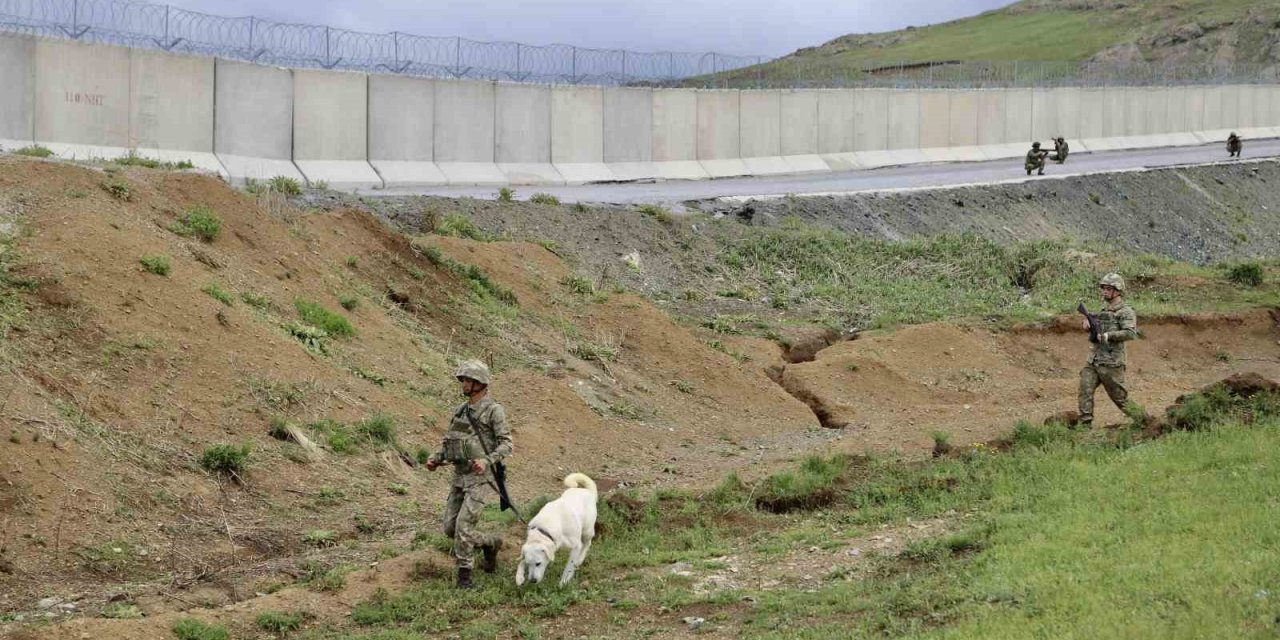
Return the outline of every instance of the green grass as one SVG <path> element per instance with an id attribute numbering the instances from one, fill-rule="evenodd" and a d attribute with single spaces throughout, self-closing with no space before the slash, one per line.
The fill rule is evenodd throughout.
<path id="1" fill-rule="evenodd" d="M 491 241 L 493 238 L 474 224 L 473 220 L 462 214 L 451 213 L 444 216 L 436 225 L 434 232 L 439 235 L 463 238 L 483 242 Z"/>
<path id="2" fill-rule="evenodd" d="M 224 290 L 216 283 L 210 283 L 201 290 L 205 293 L 227 306 L 233 306 L 234 302 L 234 297 L 229 293 Z"/>
<path id="3" fill-rule="evenodd" d="M 40 145 L 31 145 L 14 150 L 12 153 L 23 156 L 39 158 L 47 158 L 53 156 L 53 151 Z"/>
<path id="4" fill-rule="evenodd" d="M 274 612 L 267 612 L 259 615 L 255 622 L 257 627 L 264 631 L 280 634 L 291 632 L 300 629 L 305 619 L 304 614 L 298 613 Z"/>
<path id="5" fill-rule="evenodd" d="M 230 636 L 226 628 L 220 625 L 210 625 L 191 618 L 185 618 L 175 623 L 170 629 L 178 640 L 230 640 Z"/>
<path id="6" fill-rule="evenodd" d="M 1280 287 L 1186 287 L 1171 281 L 1175 275 L 1228 284 L 1221 269 L 1193 266 L 1150 256 L 1118 257 L 1104 252 L 1096 259 L 1086 261 L 1071 257 L 1069 244 L 1049 241 L 1003 244 L 971 234 L 938 236 L 904 241 L 885 241 L 786 221 L 781 227 L 748 233 L 737 239 L 724 241 L 719 260 L 726 279 L 765 290 L 783 290 L 795 302 L 817 302 L 832 310 L 834 325 L 874 328 L 965 318 L 980 318 L 1033 321 L 1072 312 L 1081 299 L 1097 306 L 1096 278 L 1107 270 L 1120 272 L 1132 283 L 1127 299 L 1141 315 L 1186 313 L 1192 311 L 1228 311 L 1280 303 Z M 725 334 L 737 330 L 736 325 L 715 317 L 710 328 Z"/>
<path id="7" fill-rule="evenodd" d="M 171 264 L 169 258 L 163 255 L 148 255 L 140 258 L 139 261 L 145 271 L 156 275 L 165 276 L 169 276 L 171 269 Z"/>
<path id="8" fill-rule="evenodd" d="M 532 203 L 545 205 L 558 206 L 560 203 L 559 199 L 555 196 L 547 193 L 538 192 L 529 197 L 529 201 Z"/>
<path id="9" fill-rule="evenodd" d="M 346 318 L 328 310 L 314 302 L 299 298 L 295 300 L 295 308 L 304 322 L 321 330 L 330 336 L 340 336 L 345 337 L 354 336 L 356 332 L 354 328 Z"/>
<path id="10" fill-rule="evenodd" d="M 469 286 L 477 302 L 484 306 L 498 305 L 510 307 L 518 306 L 518 299 L 514 292 L 491 280 L 485 271 L 477 265 L 461 263 L 445 256 L 439 247 L 427 245 L 414 245 L 414 249 L 418 252 L 430 263 L 464 280 Z"/>
<path id="11" fill-rule="evenodd" d="M 169 228 L 175 233 L 184 237 L 195 237 L 207 243 L 213 242 L 221 234 L 221 220 L 209 207 L 201 205 L 189 209 Z"/>
<path id="12" fill-rule="evenodd" d="M 187 160 L 175 162 L 162 161 L 137 155 L 135 151 L 130 151 L 128 155 L 110 160 L 112 164 L 128 166 L 138 166 L 155 169 L 170 170 L 179 170 L 194 169 L 193 163 Z"/>
<path id="13" fill-rule="evenodd" d="M 370 442 L 385 444 L 395 444 L 396 425 L 393 418 L 385 414 L 377 414 L 357 424 L 356 430 L 359 435 Z"/>
<path id="14" fill-rule="evenodd" d="M 275 176 L 268 181 L 267 188 L 271 191 L 291 197 L 299 196 L 302 192 L 302 186 L 296 179 L 284 176 Z"/>
<path id="15" fill-rule="evenodd" d="M 250 445 L 246 444 L 239 447 L 226 444 L 218 444 L 206 449 L 201 456 L 200 463 L 203 468 L 210 472 L 231 475 L 239 474 L 246 469 L 251 450 Z"/>

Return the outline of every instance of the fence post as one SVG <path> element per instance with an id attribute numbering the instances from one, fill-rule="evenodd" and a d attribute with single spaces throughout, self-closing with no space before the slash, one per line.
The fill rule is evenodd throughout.
<path id="1" fill-rule="evenodd" d="M 523 79 L 521 65 L 521 44 L 516 42 L 516 75 L 515 77 L 516 81 L 522 81 Z"/>
<path id="2" fill-rule="evenodd" d="M 460 45 L 460 37 L 455 37 L 455 70 L 454 74 L 456 78 L 461 78 Z"/>
<path id="3" fill-rule="evenodd" d="M 570 84 L 577 84 L 577 74 L 576 70 L 577 52 L 576 46 L 571 46 L 571 65 Z"/>
<path id="4" fill-rule="evenodd" d="M 622 50 L 621 71 L 621 83 L 624 87 L 627 83 L 627 75 L 626 62 L 627 50 Z"/>
<path id="5" fill-rule="evenodd" d="M 674 79 L 674 62 L 673 58 L 674 56 L 673 51 L 668 53 L 669 61 L 668 80 Z"/>

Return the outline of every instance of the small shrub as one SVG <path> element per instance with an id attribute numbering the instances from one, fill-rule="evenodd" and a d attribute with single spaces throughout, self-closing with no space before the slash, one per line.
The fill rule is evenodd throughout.
<path id="1" fill-rule="evenodd" d="M 317 180 L 311 184 L 314 189 L 324 191 L 329 189 L 329 185 L 327 181 L 323 180 Z"/>
<path id="2" fill-rule="evenodd" d="M 354 311 L 359 305 L 359 300 L 355 296 L 349 295 L 339 299 L 340 306 L 341 306 L 348 311 Z"/>
<path id="3" fill-rule="evenodd" d="M 304 615 L 299 613 L 269 612 L 258 615 L 256 621 L 256 625 L 262 630 L 273 633 L 286 633 L 300 629 L 304 620 Z"/>
<path id="4" fill-rule="evenodd" d="M 306 533 L 303 539 L 306 544 L 318 547 L 326 547 L 331 546 L 335 543 L 336 537 L 334 532 L 330 530 L 316 529 L 318 530 L 312 530 Z"/>
<path id="5" fill-rule="evenodd" d="M 354 336 L 356 331 L 346 318 L 329 311 L 316 303 L 299 298 L 295 302 L 295 307 L 304 322 L 322 330 L 328 335 L 337 336 Z"/>
<path id="6" fill-rule="evenodd" d="M 221 289 L 217 283 L 210 283 L 201 290 L 205 293 L 227 306 L 233 306 L 234 302 L 233 296 L 229 293 Z"/>
<path id="7" fill-rule="evenodd" d="M 571 274 L 561 280 L 561 284 L 567 287 L 571 292 L 581 295 L 591 295 L 595 293 L 595 286 L 591 281 L 583 277 Z"/>
<path id="8" fill-rule="evenodd" d="M 288 441 L 291 437 L 288 428 L 288 422 L 283 418 L 279 416 L 273 416 L 270 420 L 270 424 L 268 433 L 272 438 L 283 441 Z"/>
<path id="9" fill-rule="evenodd" d="M 529 200 L 533 203 L 537 204 L 557 206 L 560 205 L 559 199 L 553 195 L 539 192 L 532 195 Z"/>
<path id="10" fill-rule="evenodd" d="M 359 447 L 359 441 L 355 434 L 344 424 L 327 419 L 307 425 L 309 429 L 321 435 L 329 449 L 335 453 L 342 454 L 348 454 L 356 452 Z"/>
<path id="11" fill-rule="evenodd" d="M 197 206 L 186 211 L 183 216 L 170 227 L 173 232 L 181 236 L 187 237 L 194 236 L 207 243 L 213 242 L 220 235 L 221 227 L 221 220 L 206 206 Z"/>
<path id="12" fill-rule="evenodd" d="M 758 508 L 775 513 L 817 508 L 827 506 L 835 500 L 840 479 L 848 467 L 849 460 L 841 455 L 828 459 L 817 455 L 807 459 L 798 471 L 775 474 L 767 477 L 759 488 L 755 501 Z"/>
<path id="13" fill-rule="evenodd" d="M 286 196 L 293 197 L 301 195 L 302 191 L 302 187 L 296 179 L 285 176 L 275 176 L 268 181 L 268 186 L 269 190 Z"/>
<path id="14" fill-rule="evenodd" d="M 130 186 L 125 182 L 117 180 L 113 180 L 103 184 L 103 189 L 114 198 L 127 202 L 132 200 L 132 192 Z"/>
<path id="15" fill-rule="evenodd" d="M 168 276 L 171 270 L 171 266 L 169 258 L 163 255 L 151 255 L 140 258 L 140 262 L 143 268 L 148 272 L 157 275 L 164 276 Z"/>
<path id="16" fill-rule="evenodd" d="M 102 617 L 109 619 L 142 619 L 144 615 L 137 605 L 129 602 L 119 602 L 109 607 L 102 612 Z"/>
<path id="17" fill-rule="evenodd" d="M 471 219 L 464 215 L 454 213 L 445 215 L 439 222 L 434 230 L 435 234 L 469 239 L 479 241 L 490 241 L 490 236 L 478 228 Z"/>
<path id="18" fill-rule="evenodd" d="M 393 418 L 385 414 L 377 414 L 357 424 L 357 431 L 361 436 L 369 441 L 386 444 L 393 444 L 395 440 L 395 423 Z"/>
<path id="19" fill-rule="evenodd" d="M 244 188 L 245 192 L 251 195 L 260 195 L 266 193 L 268 189 L 267 185 L 253 178 L 247 178 L 245 181 Z"/>
<path id="20" fill-rule="evenodd" d="M 209 625 L 191 618 L 185 618 L 172 625 L 171 630 L 178 640 L 229 640 L 230 636 L 226 628 L 219 625 Z"/>
<path id="21" fill-rule="evenodd" d="M 940 431 L 936 431 L 931 434 L 934 444 L 932 452 L 933 457 L 941 457 L 950 453 L 953 449 L 950 434 Z"/>
<path id="22" fill-rule="evenodd" d="M 651 218 L 663 224 L 670 225 L 673 221 L 672 214 L 665 208 L 659 205 L 653 204 L 646 204 L 639 207 L 639 211 L 641 214 Z"/>
<path id="23" fill-rule="evenodd" d="M 210 472 L 231 475 L 237 475 L 247 467 L 247 460 L 250 454 L 250 445 L 246 444 L 239 447 L 226 444 L 219 444 L 206 449 L 201 458 L 201 466 Z"/>
<path id="24" fill-rule="evenodd" d="M 574 356 L 587 361 L 607 362 L 616 360 L 618 354 L 618 350 L 616 346 L 589 341 L 582 341 L 574 346 L 571 351 Z"/>
<path id="25" fill-rule="evenodd" d="M 590 210 L 588 206 L 584 203 L 578 202 L 573 205 L 573 210 L 578 213 L 588 213 Z"/>
<path id="26" fill-rule="evenodd" d="M 346 265 L 350 268 L 354 269 L 358 267 L 358 258 L 355 256 L 348 256 L 345 261 Z"/>
<path id="27" fill-rule="evenodd" d="M 271 308 L 272 304 L 271 299 L 264 295 L 252 292 L 242 292 L 240 297 L 243 302 L 255 308 L 262 310 L 267 310 Z"/>
<path id="28" fill-rule="evenodd" d="M 47 158 L 53 156 L 53 151 L 40 145 L 30 145 L 13 151 L 14 154 L 23 156 L 39 158 Z"/>
<path id="29" fill-rule="evenodd" d="M 686 394 L 692 394 L 694 390 L 693 386 L 690 382 L 683 380 L 674 380 L 670 383 L 680 392 Z"/>
<path id="30" fill-rule="evenodd" d="M 508 187 L 503 187 L 498 190 L 496 198 L 500 202 L 512 202 L 515 195 L 515 191 Z"/>
<path id="31" fill-rule="evenodd" d="M 1247 262 L 1232 266 L 1229 270 L 1227 276 L 1230 281 L 1243 286 L 1252 287 L 1257 287 L 1262 285 L 1264 281 L 1264 272 L 1262 267 L 1259 263 L 1253 262 Z"/>
<path id="32" fill-rule="evenodd" d="M 335 568 L 314 579 L 310 583 L 311 588 L 317 591 L 324 592 L 335 592 L 341 590 L 345 585 L 345 571 L 340 568 Z"/>

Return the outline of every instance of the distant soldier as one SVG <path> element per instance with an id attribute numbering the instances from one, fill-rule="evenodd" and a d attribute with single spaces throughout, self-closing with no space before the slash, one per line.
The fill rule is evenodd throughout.
<path id="1" fill-rule="evenodd" d="M 1084 328 L 1090 331 L 1091 342 L 1096 337 L 1087 365 L 1081 370 L 1078 403 L 1081 427 L 1090 428 L 1094 417 L 1094 395 L 1098 386 L 1103 386 L 1113 403 L 1128 415 L 1128 393 L 1125 380 L 1126 362 L 1125 342 L 1135 339 L 1138 335 L 1135 311 L 1123 301 L 1125 285 L 1121 275 L 1113 273 L 1104 276 L 1099 282 L 1102 298 L 1108 304 L 1095 316 L 1087 315 L 1083 323 Z"/>
<path id="2" fill-rule="evenodd" d="M 1024 168 L 1029 176 L 1033 170 L 1038 170 L 1038 175 L 1044 175 L 1045 161 L 1048 151 L 1041 149 L 1041 145 L 1038 141 L 1033 143 L 1031 150 L 1026 155 Z"/>
<path id="3" fill-rule="evenodd" d="M 443 519 L 443 532 L 454 540 L 453 552 L 457 569 L 457 588 L 473 589 L 472 575 L 476 548 L 483 552 L 482 570 L 491 573 L 497 569 L 497 557 L 503 543 L 497 536 L 484 534 L 478 530 L 480 516 L 495 485 L 490 472 L 493 465 L 511 456 L 513 451 L 512 435 L 506 421 L 504 408 L 488 396 L 491 372 L 484 363 L 475 360 L 462 363 L 454 374 L 467 401 L 454 412 L 440 449 L 425 465 L 430 472 L 447 463 L 453 465 L 454 475 Z"/>
<path id="4" fill-rule="evenodd" d="M 1059 137 L 1054 140 L 1054 152 L 1050 159 L 1059 164 L 1064 164 L 1069 154 L 1069 146 L 1063 137 Z"/>
<path id="5" fill-rule="evenodd" d="M 1243 140 L 1233 131 L 1228 137 L 1226 146 L 1230 157 L 1240 157 L 1243 147 Z"/>

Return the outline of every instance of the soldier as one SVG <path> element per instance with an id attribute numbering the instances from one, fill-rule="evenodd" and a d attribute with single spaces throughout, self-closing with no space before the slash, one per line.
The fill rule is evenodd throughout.
<path id="1" fill-rule="evenodd" d="M 1229 157 L 1240 157 L 1243 147 L 1243 143 L 1240 137 L 1235 132 L 1231 132 L 1227 140 L 1227 149 L 1229 153 Z"/>
<path id="2" fill-rule="evenodd" d="M 1121 275 L 1113 273 L 1104 276 L 1099 282 L 1102 298 L 1108 305 L 1097 314 L 1098 336 L 1087 364 L 1081 371 L 1078 401 L 1081 427 L 1087 428 L 1091 427 L 1094 414 L 1094 395 L 1097 387 L 1101 384 L 1114 404 L 1128 414 L 1128 393 L 1125 385 L 1126 355 L 1125 342 L 1136 338 L 1138 334 L 1135 311 L 1123 301 L 1125 285 Z M 1090 319 L 1086 318 L 1082 323 L 1086 330 L 1090 330 Z"/>
<path id="3" fill-rule="evenodd" d="M 1054 161 L 1059 164 L 1063 164 L 1067 158 L 1069 153 L 1069 146 L 1063 137 L 1059 137 L 1054 140 L 1054 152 L 1051 158 Z"/>
<path id="4" fill-rule="evenodd" d="M 457 588 L 473 589 L 472 575 L 476 547 L 483 552 L 482 570 L 491 574 L 497 568 L 497 557 L 503 543 L 497 536 L 481 533 L 478 529 L 479 519 L 494 486 L 490 473 L 492 465 L 509 457 L 513 452 L 512 436 L 506 421 L 504 408 L 487 395 L 491 372 L 484 363 L 472 360 L 463 362 L 455 373 L 463 394 L 468 399 L 454 413 L 443 440 L 441 450 L 432 456 L 425 465 L 430 472 L 449 462 L 454 470 L 451 490 L 446 505 L 443 521 L 443 532 L 454 540 L 453 551 L 457 568 Z"/>
<path id="5" fill-rule="evenodd" d="M 1038 169 L 1038 175 L 1044 175 L 1045 159 L 1048 154 L 1046 150 L 1041 150 L 1041 145 L 1038 141 L 1033 143 L 1032 148 L 1027 154 L 1024 167 L 1028 175 L 1031 175 L 1032 171 Z"/>

